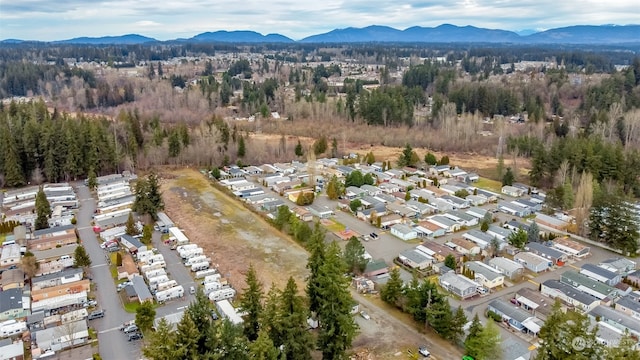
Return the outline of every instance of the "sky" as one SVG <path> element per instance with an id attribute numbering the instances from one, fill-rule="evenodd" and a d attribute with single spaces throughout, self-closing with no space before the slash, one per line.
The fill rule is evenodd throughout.
<path id="1" fill-rule="evenodd" d="M 112 36 L 135 33 L 163 40 L 191 37 L 203 32 L 222 30 L 253 30 L 264 34 L 277 33 L 298 40 L 310 35 L 326 32 L 338 28 L 384 25 L 402 29 L 413 26 L 437 26 L 444 23 L 462 26 L 469 25 L 480 27 L 518 31 L 523 30 L 541 30 L 574 25 L 639 24 L 638 0 L 432 0 L 213 0 L 0 0 L 0 39 L 15 39 L 49 41 L 85 36 Z"/>

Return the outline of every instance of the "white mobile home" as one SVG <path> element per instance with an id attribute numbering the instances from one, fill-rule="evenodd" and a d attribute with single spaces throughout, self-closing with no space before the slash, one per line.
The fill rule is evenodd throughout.
<path id="1" fill-rule="evenodd" d="M 169 280 L 164 282 L 158 283 L 155 285 L 156 289 L 157 292 L 162 291 L 170 289 L 178 286 L 178 284 L 176 280 Z"/>
<path id="2" fill-rule="evenodd" d="M 151 278 L 163 275 L 167 275 L 166 270 L 164 269 L 155 269 L 153 270 L 148 271 L 144 273 L 143 273 L 145 278 L 149 280 Z"/>
<path id="3" fill-rule="evenodd" d="M 208 283 L 215 282 L 219 282 L 220 278 L 221 280 L 221 275 L 219 274 L 212 274 L 214 275 L 209 275 L 205 276 L 203 283 L 205 285 Z"/>
<path id="4" fill-rule="evenodd" d="M 210 293 L 208 298 L 212 301 L 218 301 L 225 300 L 233 298 L 236 294 L 236 291 L 232 288 L 221 288 L 223 289 L 216 290 Z"/>
<path id="5" fill-rule="evenodd" d="M 220 290 L 222 288 L 222 284 L 218 282 L 210 282 L 204 284 L 204 293 L 207 294 L 208 294 L 216 290 Z"/>
<path id="6" fill-rule="evenodd" d="M 198 279 L 207 278 L 205 277 L 213 275 L 217 274 L 217 270 L 215 269 L 204 269 L 206 270 L 197 271 L 195 275 L 195 278 Z"/>
<path id="7" fill-rule="evenodd" d="M 209 261 L 206 261 L 202 262 L 196 263 L 191 266 L 191 270 L 192 272 L 196 272 L 208 269 L 210 265 Z"/>
<path id="8" fill-rule="evenodd" d="M 183 245 L 189 243 L 189 240 L 179 228 L 175 227 L 170 227 L 169 232 L 171 235 L 175 240 L 177 245 Z"/>
<path id="9" fill-rule="evenodd" d="M 243 319 L 238 314 L 229 301 L 225 299 L 226 300 L 221 300 L 216 302 L 216 308 L 220 315 L 222 317 L 229 320 L 232 323 L 236 325 L 243 323 Z"/>
<path id="10" fill-rule="evenodd" d="M 180 285 L 166 290 L 160 291 L 155 294 L 155 297 L 158 302 L 162 302 L 172 300 L 184 296 L 184 288 Z"/>

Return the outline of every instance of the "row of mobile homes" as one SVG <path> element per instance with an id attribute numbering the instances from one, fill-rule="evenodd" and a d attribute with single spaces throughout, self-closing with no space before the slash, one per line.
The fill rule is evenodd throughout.
<path id="1" fill-rule="evenodd" d="M 232 288 L 228 287 L 230 288 L 222 288 L 209 293 L 209 299 L 212 301 L 218 301 L 231 299 L 236 295 L 236 291 Z"/>

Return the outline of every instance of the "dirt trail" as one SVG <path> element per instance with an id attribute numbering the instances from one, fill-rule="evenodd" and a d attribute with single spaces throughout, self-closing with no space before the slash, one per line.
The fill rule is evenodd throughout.
<path id="1" fill-rule="evenodd" d="M 306 271 L 307 252 L 297 244 L 274 229 L 261 218 L 245 208 L 238 202 L 211 186 L 203 175 L 191 168 L 160 173 L 166 213 L 185 233 L 192 243 L 199 244 L 204 250 L 206 255 L 210 255 L 213 262 L 234 287 L 241 292 L 245 287 L 245 274 L 251 262 L 267 292 L 273 283 L 279 288 L 283 288 L 289 276 L 293 276 L 301 287 Z"/>

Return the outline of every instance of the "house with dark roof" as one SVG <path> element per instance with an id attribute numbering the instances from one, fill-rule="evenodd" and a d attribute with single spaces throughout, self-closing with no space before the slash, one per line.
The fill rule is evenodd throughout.
<path id="1" fill-rule="evenodd" d="M 551 247 L 549 247 L 541 243 L 534 242 L 530 242 L 525 245 L 525 249 L 530 252 L 550 260 L 552 261 L 554 265 L 563 266 L 567 260 L 567 255 L 564 253 Z"/>
<path id="2" fill-rule="evenodd" d="M 590 318 L 604 322 L 622 331 L 629 331 L 629 334 L 633 336 L 640 337 L 640 319 L 634 318 L 622 312 L 608 306 L 599 305 L 587 314 Z"/>
<path id="3" fill-rule="evenodd" d="M 619 297 L 621 292 L 619 290 L 604 283 L 595 280 L 573 270 L 567 270 L 561 274 L 560 281 L 573 287 L 583 292 L 591 295 L 601 300 L 608 299 L 610 301 Z"/>
<path id="4" fill-rule="evenodd" d="M 145 282 L 143 277 L 138 275 L 134 275 L 131 279 L 132 283 L 133 283 L 132 287 L 137 297 L 137 300 L 141 303 L 148 301 L 153 301 L 153 297 L 148 288 Z"/>
<path id="5" fill-rule="evenodd" d="M 497 238 L 502 241 L 506 241 L 506 239 L 514 232 L 496 225 L 490 225 L 486 233 Z"/>
<path id="6" fill-rule="evenodd" d="M 145 245 L 141 243 L 139 239 L 127 234 L 123 234 L 120 238 L 120 241 L 122 245 L 126 248 L 128 252 L 132 254 L 137 254 L 138 250 L 144 247 L 145 247 Z"/>
<path id="7" fill-rule="evenodd" d="M 536 335 L 539 333 L 542 323 L 536 320 L 535 316 L 515 305 L 501 299 L 495 299 L 488 304 L 487 311 L 491 311 L 497 314 L 513 328 L 521 332 Z"/>
<path id="8" fill-rule="evenodd" d="M 22 289 L 15 288 L 0 292 L 0 322 L 10 320 L 24 318 L 30 314 L 30 308 L 29 297 L 24 295 Z"/>
<path id="9" fill-rule="evenodd" d="M 584 313 L 591 311 L 597 306 L 600 305 L 600 300 L 592 295 L 582 292 L 571 286 L 563 283 L 557 280 L 546 280 L 541 285 L 541 293 L 555 299 L 558 298 L 568 305 L 573 307 L 577 311 Z"/>
<path id="10" fill-rule="evenodd" d="M 527 311 L 528 311 L 541 320 L 545 320 L 551 314 L 554 301 L 548 297 L 533 289 L 525 287 L 517 291 L 513 298 L 516 304 Z"/>
<path id="11" fill-rule="evenodd" d="M 593 279 L 607 284 L 611 286 L 615 286 L 617 284 L 621 281 L 621 275 L 598 266 L 591 264 L 583 264 L 581 268 L 580 273 L 589 277 Z"/>
<path id="12" fill-rule="evenodd" d="M 615 305 L 615 309 L 624 313 L 636 319 L 640 319 L 640 300 L 637 299 L 630 296 L 624 296 L 617 301 Z"/>
<path id="13" fill-rule="evenodd" d="M 402 251 L 399 255 L 398 259 L 401 263 L 412 268 L 421 270 L 426 269 L 429 265 L 433 263 L 434 258 L 422 252 L 418 251 L 414 248 Z"/>

